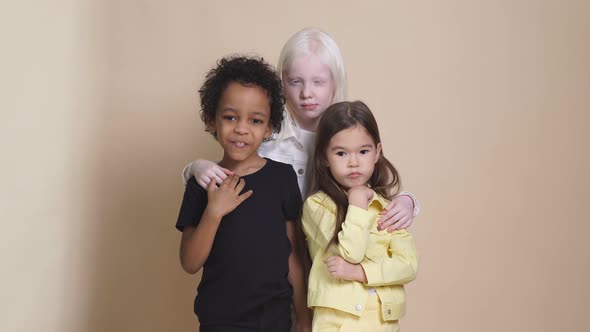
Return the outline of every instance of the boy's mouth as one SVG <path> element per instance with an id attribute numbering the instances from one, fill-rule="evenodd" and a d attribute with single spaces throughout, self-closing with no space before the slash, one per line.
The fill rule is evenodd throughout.
<path id="1" fill-rule="evenodd" d="M 230 143 L 236 146 L 237 147 L 244 147 L 248 145 L 247 143 L 238 141 L 231 141 Z"/>

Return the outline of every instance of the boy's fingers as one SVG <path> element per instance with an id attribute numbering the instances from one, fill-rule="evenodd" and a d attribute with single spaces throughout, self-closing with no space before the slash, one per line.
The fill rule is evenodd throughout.
<path id="1" fill-rule="evenodd" d="M 216 185 L 214 181 L 210 181 L 208 185 L 206 187 L 208 192 L 211 192 L 215 190 L 216 189 Z"/>
<path id="2" fill-rule="evenodd" d="M 246 191 L 248 192 L 243 193 L 243 194 L 238 196 L 238 200 L 239 204 L 240 204 L 252 195 L 253 191 L 251 190 Z"/>
<path id="3" fill-rule="evenodd" d="M 235 189 L 238 184 L 240 180 L 239 176 L 235 175 L 233 175 L 229 177 L 231 177 L 230 183 L 232 190 L 234 187 Z"/>
<path id="4" fill-rule="evenodd" d="M 241 178 L 238 182 L 238 183 L 235 188 L 235 190 L 237 193 L 241 192 L 245 185 L 245 181 L 242 179 Z"/>

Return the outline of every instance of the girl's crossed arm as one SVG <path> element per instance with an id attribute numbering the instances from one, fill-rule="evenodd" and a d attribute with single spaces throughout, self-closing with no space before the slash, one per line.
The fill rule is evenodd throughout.
<path id="1" fill-rule="evenodd" d="M 400 230 L 392 233 L 389 249 L 389 255 L 385 257 L 372 257 L 368 254 L 368 259 L 360 263 L 366 276 L 365 283 L 369 286 L 373 287 L 389 285 L 400 285 L 408 283 L 415 279 L 417 274 L 418 259 L 413 240 L 412 235 L 405 230 Z"/>
<path id="2" fill-rule="evenodd" d="M 326 263 L 333 276 L 345 280 L 358 281 L 362 282 L 371 287 L 375 287 L 389 285 L 400 285 L 408 283 L 416 278 L 418 260 L 411 234 L 404 230 L 400 230 L 392 233 L 389 250 L 389 256 L 385 257 L 370 257 L 359 264 L 352 264 L 337 256 L 331 256 L 326 259 Z"/>

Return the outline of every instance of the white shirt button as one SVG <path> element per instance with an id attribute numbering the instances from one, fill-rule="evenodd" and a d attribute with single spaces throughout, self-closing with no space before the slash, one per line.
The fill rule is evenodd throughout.
<path id="1" fill-rule="evenodd" d="M 362 305 L 358 304 L 356 305 L 355 306 L 355 310 L 357 311 L 361 311 L 362 309 Z"/>

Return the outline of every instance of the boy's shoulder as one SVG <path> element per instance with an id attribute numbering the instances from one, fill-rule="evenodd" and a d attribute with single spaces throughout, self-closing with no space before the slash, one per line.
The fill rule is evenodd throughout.
<path id="1" fill-rule="evenodd" d="M 202 188 L 197 182 L 195 177 L 193 176 L 191 176 L 187 181 L 185 188 L 185 191 L 189 191 L 195 193 L 199 193 L 203 192 L 206 193 L 206 189 Z"/>
<path id="2" fill-rule="evenodd" d="M 265 158 L 267 161 L 267 165 L 266 165 L 269 170 L 276 172 L 290 174 L 295 174 L 295 171 L 294 171 L 292 166 L 288 164 L 281 162 L 276 161 L 272 159 L 266 158 Z"/>

